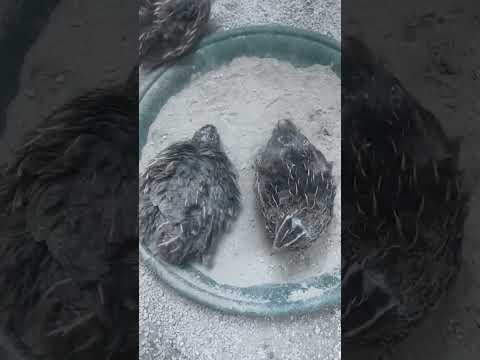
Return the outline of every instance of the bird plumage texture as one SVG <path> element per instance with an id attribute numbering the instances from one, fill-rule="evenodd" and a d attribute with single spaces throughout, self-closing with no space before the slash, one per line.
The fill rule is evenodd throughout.
<path id="1" fill-rule="evenodd" d="M 324 156 L 296 127 L 290 120 L 280 120 L 277 125 L 265 148 L 260 153 L 256 162 L 256 177 L 254 188 L 257 198 L 257 203 L 264 217 L 267 233 L 273 242 L 273 251 L 284 249 L 300 249 L 308 247 L 319 238 L 331 221 L 333 214 L 333 205 L 336 189 L 331 172 L 332 164 L 326 160 Z"/>
<path id="2" fill-rule="evenodd" d="M 146 168 L 140 179 L 140 239 L 156 258 L 172 264 L 181 265 L 191 260 L 202 258 L 210 249 L 215 240 L 226 230 L 228 225 L 237 216 L 240 206 L 240 194 L 237 182 L 237 176 L 233 166 L 221 147 L 220 138 L 215 127 L 207 125 L 196 132 L 192 139 L 175 143 L 160 152 Z"/>
<path id="3" fill-rule="evenodd" d="M 208 29 L 208 25 L 211 9 L 211 0 L 141 0 L 139 10 L 140 25 L 139 42 L 139 52 L 141 61 L 150 58 L 158 65 L 162 65 L 180 57 L 192 49 L 198 42 Z"/>
<path id="4" fill-rule="evenodd" d="M 468 196 L 462 184 L 462 174 L 458 166 L 458 143 L 445 135 L 438 120 L 407 92 L 397 79 L 381 65 L 366 46 L 356 38 L 346 38 L 343 43 L 341 68 L 345 70 L 342 80 L 342 278 L 342 335 L 344 340 L 364 344 L 393 344 L 405 338 L 409 332 L 438 302 L 451 286 L 460 268 L 464 221 L 466 217 Z"/>
<path id="5" fill-rule="evenodd" d="M 138 200 L 138 151 L 136 143 L 138 136 L 138 70 L 134 69 L 127 83 L 107 89 L 96 90 L 74 100 L 54 112 L 35 129 L 29 133 L 16 153 L 14 161 L 2 170 L 0 181 L 0 200 L 4 204 L 0 234 L 0 285 L 4 290 L 0 299 L 3 320 L 9 331 L 20 336 L 35 355 L 56 359 L 82 359 L 86 357 L 117 359 L 127 358 L 137 353 L 138 289 L 138 224 L 137 220 Z"/>

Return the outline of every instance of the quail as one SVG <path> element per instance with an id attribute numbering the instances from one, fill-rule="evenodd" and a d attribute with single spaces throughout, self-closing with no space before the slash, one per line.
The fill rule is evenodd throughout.
<path id="1" fill-rule="evenodd" d="M 147 166 L 140 179 L 140 240 L 157 259 L 175 265 L 182 265 L 194 259 L 204 260 L 212 245 L 226 229 L 239 212 L 240 204 L 240 196 L 235 169 L 222 148 L 219 134 L 214 126 L 207 125 L 196 131 L 191 139 L 172 144 L 158 154 Z"/>
<path id="2" fill-rule="evenodd" d="M 286 249 L 303 249 L 307 248 L 320 237 L 330 223 L 333 216 L 333 205 L 336 192 L 336 188 L 332 174 L 332 163 L 327 161 L 324 156 L 299 130 L 290 120 L 280 120 L 274 130 L 265 148 L 260 152 L 256 161 L 254 190 L 256 194 L 258 206 L 263 216 L 267 232 L 273 243 L 271 251 L 275 252 Z"/>

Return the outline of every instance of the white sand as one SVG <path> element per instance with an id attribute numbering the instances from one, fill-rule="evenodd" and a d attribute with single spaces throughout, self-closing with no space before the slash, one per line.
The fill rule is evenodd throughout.
<path id="1" fill-rule="evenodd" d="M 225 150 L 237 169 L 242 197 L 242 212 L 230 231 L 220 241 L 213 260 L 213 266 L 208 269 L 197 265 L 201 270 L 219 282 L 239 286 L 246 286 L 265 283 L 299 281 L 318 274 L 337 271 L 340 264 L 340 139 L 341 135 L 340 114 L 340 81 L 329 67 L 317 65 L 301 69 L 275 59 L 237 58 L 230 64 L 192 80 L 189 86 L 168 101 L 151 127 L 146 146 L 142 154 L 141 167 L 159 151 L 175 141 L 191 137 L 195 131 L 205 124 L 212 124 L 217 127 Z M 291 252 L 270 256 L 271 244 L 265 236 L 263 222 L 256 208 L 253 187 L 253 164 L 258 151 L 265 145 L 277 121 L 283 118 L 290 118 L 334 166 L 333 171 L 337 186 L 337 195 L 335 199 L 334 218 L 330 227 L 307 253 Z"/>

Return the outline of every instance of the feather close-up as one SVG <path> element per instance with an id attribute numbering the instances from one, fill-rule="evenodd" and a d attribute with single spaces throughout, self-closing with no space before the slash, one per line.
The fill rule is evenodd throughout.
<path id="1" fill-rule="evenodd" d="M 143 0 L 140 2 L 139 13 L 140 29 L 139 36 L 139 55 L 141 61 L 150 60 L 156 65 L 168 64 L 182 56 L 191 50 L 208 30 L 208 23 L 210 18 L 211 6 L 211 0 Z"/>

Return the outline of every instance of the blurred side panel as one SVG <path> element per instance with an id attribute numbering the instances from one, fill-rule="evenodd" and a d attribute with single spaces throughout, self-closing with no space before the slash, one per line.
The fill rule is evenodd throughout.
<path id="1" fill-rule="evenodd" d="M 480 167 L 478 144 L 480 133 L 479 67 L 480 61 L 480 11 L 475 1 L 357 1 L 343 0 L 342 5 L 342 344 L 342 358 L 347 359 L 453 359 L 474 359 L 479 352 L 480 248 L 477 240 L 479 205 L 478 199 Z"/>
<path id="2" fill-rule="evenodd" d="M 29 1 L 1 0 L 0 51 L 1 55 L 0 134 L 0 359 L 131 359 L 138 356 L 138 75 L 137 63 L 138 3 L 134 1 L 71 1 L 67 0 Z"/>

